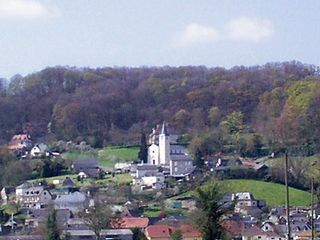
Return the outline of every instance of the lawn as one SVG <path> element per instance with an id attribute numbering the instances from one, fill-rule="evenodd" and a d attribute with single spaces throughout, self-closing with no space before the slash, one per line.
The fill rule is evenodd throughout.
<path id="1" fill-rule="evenodd" d="M 107 147 L 103 149 L 98 152 L 99 165 L 101 166 L 108 167 L 113 167 L 115 163 L 120 162 L 127 162 L 136 160 L 138 157 L 139 147 L 134 146 L 136 147 Z"/>
<path id="2" fill-rule="evenodd" d="M 125 147 L 118 146 L 116 147 L 106 147 L 100 150 L 97 150 L 89 152 L 71 152 L 63 153 L 63 158 L 72 160 L 73 159 L 78 159 L 94 157 L 98 159 L 99 165 L 99 166 L 113 168 L 116 162 L 128 162 L 136 160 L 138 157 L 139 147 L 135 146 L 131 146 Z"/>
<path id="3" fill-rule="evenodd" d="M 234 180 L 230 180 L 218 181 L 225 193 L 248 192 L 252 193 L 256 199 L 261 200 L 265 200 L 268 206 L 276 206 L 285 205 L 285 186 L 281 184 L 274 183 L 254 180 L 240 179 L 236 179 Z M 310 205 L 311 196 L 308 192 L 293 188 L 289 187 L 290 199 L 290 206 L 305 206 Z M 193 194 L 192 190 L 184 193 L 174 197 L 175 198 L 182 197 Z"/>
<path id="4" fill-rule="evenodd" d="M 254 180 L 246 180 L 240 179 L 242 180 L 229 180 L 221 181 L 220 183 L 226 191 L 230 193 L 239 192 L 251 192 L 256 199 L 260 199 L 265 200 L 268 206 L 274 206 L 285 205 L 285 186 L 281 184 L 260 181 Z M 290 187 L 289 190 L 290 196 L 290 205 L 295 206 L 306 206 L 310 204 L 311 195 L 308 192 L 293 188 Z"/>
<path id="5" fill-rule="evenodd" d="M 61 183 L 56 186 L 60 187 L 63 181 L 67 177 L 71 178 L 78 188 L 79 187 L 88 186 L 94 184 L 96 184 L 102 186 L 106 185 L 108 183 L 113 182 L 117 184 L 128 184 L 132 182 L 132 177 L 128 174 L 116 174 L 115 177 L 110 177 L 103 179 L 98 179 L 98 180 L 90 178 L 79 181 L 77 179 L 77 175 L 75 174 L 67 174 L 69 175 L 64 175 L 47 178 L 32 180 L 29 182 L 33 182 L 44 179 L 46 180 L 48 184 L 52 184 L 54 180 L 59 180 L 60 182 Z"/>

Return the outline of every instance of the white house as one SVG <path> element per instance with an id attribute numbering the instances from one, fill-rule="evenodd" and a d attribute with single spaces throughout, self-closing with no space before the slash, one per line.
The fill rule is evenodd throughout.
<path id="1" fill-rule="evenodd" d="M 31 149 L 30 153 L 31 157 L 35 157 L 50 156 L 50 151 L 49 147 L 45 144 L 43 143 L 39 143 L 41 144 L 37 144 Z"/>

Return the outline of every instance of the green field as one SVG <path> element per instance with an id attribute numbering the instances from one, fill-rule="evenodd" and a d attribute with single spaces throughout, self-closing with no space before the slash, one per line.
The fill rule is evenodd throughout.
<path id="1" fill-rule="evenodd" d="M 100 179 L 96 180 L 91 178 L 85 179 L 82 181 L 78 181 L 77 179 L 77 175 L 75 174 L 70 174 L 68 175 L 64 175 L 47 178 L 32 180 L 29 182 L 34 182 L 42 179 L 46 180 L 48 184 L 53 184 L 54 179 L 55 180 L 59 180 L 60 182 L 61 183 L 56 186 L 60 187 L 62 182 L 67 177 L 71 178 L 78 188 L 79 187 L 88 186 L 94 184 L 101 186 L 103 186 L 107 184 L 108 183 L 113 182 L 117 184 L 128 184 L 132 182 L 132 177 L 128 174 L 116 174 L 115 177 L 111 177 L 111 176 L 105 179 Z"/>
<path id="2" fill-rule="evenodd" d="M 280 184 L 260 181 L 254 180 L 226 180 L 220 182 L 225 190 L 226 188 L 227 192 L 231 193 L 238 192 L 251 192 L 256 199 L 260 199 L 265 200 L 268 206 L 272 206 L 285 205 L 285 186 Z M 310 204 L 311 195 L 308 192 L 289 187 L 290 199 L 290 205 L 295 206 L 306 206 Z"/>
<path id="3" fill-rule="evenodd" d="M 252 193 L 256 199 L 261 200 L 265 200 L 268 206 L 276 206 L 285 205 L 285 186 L 281 184 L 274 183 L 254 180 L 238 179 L 234 180 L 230 180 L 218 181 L 225 193 L 248 192 Z M 290 199 L 290 206 L 305 206 L 310 205 L 311 196 L 308 192 L 293 188 L 289 187 Z M 173 198 L 188 196 L 194 192 L 189 191 Z"/>
<path id="4" fill-rule="evenodd" d="M 122 147 L 118 146 L 120 147 L 106 147 L 100 150 L 96 150 L 91 152 L 69 152 L 62 154 L 63 158 L 72 160 L 73 159 L 89 158 L 92 157 L 98 158 L 99 164 L 100 166 L 105 167 L 110 167 L 110 168 L 114 167 L 114 164 L 118 162 L 122 162 L 133 161 L 137 159 L 138 157 L 139 147 L 133 146 L 135 147 Z"/>
<path id="5" fill-rule="evenodd" d="M 109 167 L 113 167 L 115 163 L 120 162 L 135 161 L 138 157 L 139 147 L 107 147 L 102 150 L 100 150 L 98 154 L 99 164 L 100 166 Z"/>

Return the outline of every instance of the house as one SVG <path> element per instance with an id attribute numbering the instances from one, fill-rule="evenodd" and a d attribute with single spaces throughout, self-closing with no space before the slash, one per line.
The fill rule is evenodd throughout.
<path id="1" fill-rule="evenodd" d="M 3 187 L 0 192 L 0 205 L 6 205 L 9 201 L 14 199 L 15 195 L 15 187 Z"/>
<path id="2" fill-rule="evenodd" d="M 129 229 L 102 229 L 100 235 L 101 235 L 101 239 L 110 240 L 114 239 L 115 240 L 132 240 L 133 238 L 133 234 L 131 230 Z M 64 235 L 68 236 L 68 239 L 73 240 L 96 240 L 95 235 L 93 231 L 91 230 L 66 230 L 68 231 L 64 231 Z"/>
<path id="3" fill-rule="evenodd" d="M 58 195 L 54 201 L 54 205 L 55 209 L 68 209 L 74 213 L 77 212 L 83 211 L 86 207 L 88 205 L 88 201 L 86 195 L 82 193 L 78 192 L 73 192 L 73 193 L 66 195 Z"/>
<path id="4" fill-rule="evenodd" d="M 72 165 L 71 167 L 73 171 L 77 174 L 78 174 L 81 172 L 85 173 L 86 175 L 90 177 L 95 178 L 99 177 L 100 169 L 98 165 L 98 162 L 96 158 L 86 158 L 82 159 L 75 159 L 72 161 Z"/>
<path id="5" fill-rule="evenodd" d="M 150 176 L 156 176 L 159 172 L 158 167 L 156 165 L 144 164 L 138 164 L 136 167 L 136 171 L 135 178 L 140 178 Z"/>
<path id="6" fill-rule="evenodd" d="M 192 226 L 190 225 L 183 225 L 178 227 L 174 227 L 166 225 L 149 225 L 145 230 L 145 235 L 148 240 L 170 240 L 173 232 L 179 230 L 181 231 L 183 240 L 202 240 L 202 237 L 200 232 Z"/>
<path id="7" fill-rule="evenodd" d="M 116 163 L 114 167 L 114 170 L 117 171 L 121 171 L 123 173 L 128 172 L 130 171 L 131 163 Z"/>
<path id="8" fill-rule="evenodd" d="M 170 175 L 176 177 L 182 177 L 186 176 L 190 174 L 194 171 L 195 167 L 194 165 L 193 167 L 193 159 L 188 155 L 176 154 L 178 155 L 171 155 L 170 158 Z"/>
<path id="9" fill-rule="evenodd" d="M 141 229 L 145 229 L 149 224 L 149 219 L 145 217 L 123 217 L 113 222 L 112 223 L 112 228 L 125 229 L 132 229 L 136 228 Z"/>
<path id="10" fill-rule="evenodd" d="M 38 144 L 35 144 L 33 148 L 32 148 L 30 152 L 30 156 L 33 158 L 40 157 L 47 157 L 51 155 L 51 152 L 49 148 L 46 144 L 42 143 Z"/>
<path id="11" fill-rule="evenodd" d="M 155 189 L 162 189 L 166 187 L 164 174 L 159 172 L 157 175 L 153 176 L 147 176 L 140 178 L 134 178 L 133 180 L 133 184 L 139 186 L 143 187 L 141 188 L 147 187 Z"/>
<path id="12" fill-rule="evenodd" d="M 228 236 L 228 239 L 234 239 L 238 238 L 242 236 L 242 232 L 244 231 L 245 225 L 243 221 L 239 221 L 231 219 L 226 219 L 222 221 L 220 223 L 223 229 L 224 229 Z"/>
<path id="13" fill-rule="evenodd" d="M 62 183 L 61 189 L 65 190 L 69 193 L 71 193 L 77 191 L 78 189 L 75 184 L 70 177 L 66 177 L 64 181 Z"/>
<path id="14" fill-rule="evenodd" d="M 16 187 L 16 202 L 20 204 L 22 206 L 28 208 L 42 208 L 48 205 L 52 202 L 52 197 L 51 193 L 38 183 L 30 184 L 32 183 L 25 183 Z"/>
<path id="15" fill-rule="evenodd" d="M 22 150 L 27 148 L 31 148 L 32 144 L 31 138 L 30 135 L 26 134 L 17 134 L 19 135 L 14 135 L 11 140 L 8 144 L 8 149 L 16 151 L 22 151 Z"/>
<path id="16" fill-rule="evenodd" d="M 47 209 L 31 209 L 27 211 L 27 216 L 25 222 L 25 226 L 28 228 L 36 228 L 42 224 L 46 222 L 50 212 L 50 209 L 46 208 Z M 57 223 L 59 226 L 63 226 L 70 219 L 72 215 L 70 211 L 67 209 L 58 209 L 60 210 L 56 210 L 56 219 Z"/>

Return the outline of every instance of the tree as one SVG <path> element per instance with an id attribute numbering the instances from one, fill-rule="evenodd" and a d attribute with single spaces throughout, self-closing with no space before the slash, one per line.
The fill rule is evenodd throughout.
<path id="1" fill-rule="evenodd" d="M 95 207 L 89 210 L 89 212 L 83 212 L 79 214 L 79 217 L 83 219 L 87 227 L 94 232 L 96 239 L 96 240 L 100 240 L 102 239 L 101 234 L 101 229 L 105 229 L 110 227 L 110 222 L 112 218 L 112 213 L 111 209 L 107 206 L 104 206 L 98 203 Z"/>
<path id="2" fill-rule="evenodd" d="M 204 164 L 204 161 L 202 153 L 200 149 L 198 148 L 197 147 L 194 157 L 194 163 L 197 167 L 201 168 Z"/>
<path id="3" fill-rule="evenodd" d="M 60 232 L 57 224 L 56 217 L 56 210 L 53 209 L 49 214 L 47 220 L 46 225 L 46 229 L 45 240 L 60 240 Z"/>
<path id="4" fill-rule="evenodd" d="M 181 230 L 176 230 L 172 232 L 170 239 L 173 240 L 183 240 L 183 238 Z"/>
<path id="5" fill-rule="evenodd" d="M 209 240 L 220 239 L 223 233 L 222 228 L 220 224 L 220 219 L 222 215 L 223 215 L 225 211 L 220 201 L 222 197 L 220 189 L 216 182 L 196 189 L 196 201 L 199 208 L 197 212 L 194 213 L 194 219 L 195 223 L 202 233 L 204 240 Z"/>
<path id="6" fill-rule="evenodd" d="M 140 150 L 138 154 L 139 159 L 143 161 L 143 163 L 147 163 L 148 161 L 148 147 L 146 141 L 146 136 L 143 132 L 141 135 L 141 141 Z"/>

